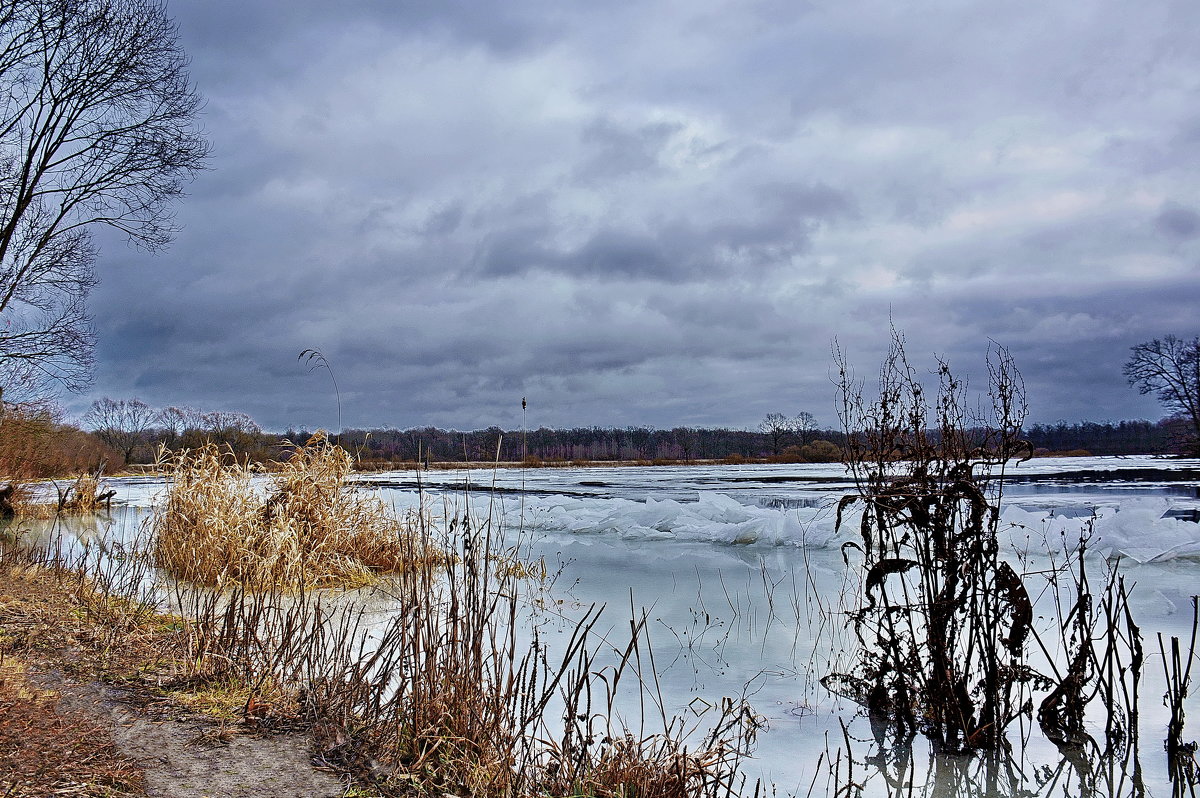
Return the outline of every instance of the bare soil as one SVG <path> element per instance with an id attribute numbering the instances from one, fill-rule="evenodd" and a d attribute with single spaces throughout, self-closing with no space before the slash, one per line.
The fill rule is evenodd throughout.
<path id="1" fill-rule="evenodd" d="M 143 629 L 131 628 L 114 638 L 103 629 L 69 581 L 48 570 L 0 568 L 0 750 L 0 794 L 20 798 L 67 796 L 151 796 L 155 798 L 332 798 L 347 794 L 339 778 L 313 765 L 310 754 L 311 736 L 300 730 L 280 732 L 249 717 L 220 719 L 195 713 L 154 688 L 152 676 L 145 670 L 153 659 L 154 618 Z"/>
<path id="2" fill-rule="evenodd" d="M 308 734 L 298 732 L 276 733 L 258 731 L 242 723 L 226 723 L 149 704 L 138 693 L 98 683 L 68 684 L 60 682 L 54 689 L 60 694 L 60 705 L 67 709 L 85 712 L 111 728 L 115 746 L 144 773 L 146 795 L 155 798 L 339 798 L 346 790 L 335 775 L 317 769 L 310 761 Z M 44 677 L 47 684 L 54 682 L 56 675 Z"/>

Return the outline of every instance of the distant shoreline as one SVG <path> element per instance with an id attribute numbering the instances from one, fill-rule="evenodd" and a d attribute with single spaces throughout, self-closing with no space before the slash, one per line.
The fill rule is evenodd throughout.
<path id="1" fill-rule="evenodd" d="M 356 465 L 357 473 L 381 473 L 393 471 L 456 471 L 460 470 L 574 468 L 582 469 L 628 467 L 678 467 L 732 465 L 810 465 L 819 463 L 764 457 L 754 458 L 737 456 L 727 458 L 679 460 L 662 458 L 652 459 L 590 460 L 544 460 L 537 462 L 507 461 L 433 461 L 425 465 L 411 461 L 359 461 Z M 162 472 L 155 464 L 129 464 L 114 476 L 146 476 Z M 1118 457 L 1131 455 L 1097 455 L 1081 450 L 1055 452 L 1038 452 L 1034 459 L 1053 458 L 1077 458 L 1107 456 Z M 1144 456 L 1176 460 L 1176 456 L 1145 452 Z"/>

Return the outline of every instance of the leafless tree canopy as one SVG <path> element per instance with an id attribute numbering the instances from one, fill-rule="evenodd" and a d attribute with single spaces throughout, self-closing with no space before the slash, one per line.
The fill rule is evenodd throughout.
<path id="1" fill-rule="evenodd" d="M 1190 444 L 1194 452 L 1200 453 L 1200 336 L 1186 340 L 1170 335 L 1132 347 L 1132 358 L 1124 365 L 1124 373 L 1130 384 L 1136 386 L 1141 394 L 1155 393 L 1160 402 L 1170 411 L 1186 420 L 1190 425 L 1192 434 Z"/>
<path id="2" fill-rule="evenodd" d="M 797 435 L 801 444 L 807 444 L 812 434 L 817 428 L 815 418 L 810 412 L 802 411 L 794 417 L 789 417 L 779 412 L 768 413 L 759 424 L 759 430 L 765 435 L 769 436 L 772 447 L 772 454 L 777 455 L 781 452 L 782 444 L 792 435 Z"/>
<path id="3" fill-rule="evenodd" d="M 119 400 L 104 397 L 94 402 L 85 416 L 85 420 L 105 443 L 122 453 L 126 462 L 130 461 L 134 450 L 139 445 L 158 416 L 155 410 L 139 399 Z"/>
<path id="4" fill-rule="evenodd" d="M 170 203 L 203 165 L 208 148 L 195 123 L 200 100 L 190 85 L 175 26 L 157 0 L 1 0 L 0 5 L 0 379 L 8 377 L 78 388 L 89 380 L 94 334 L 83 302 L 94 283 L 95 250 L 90 233 L 97 224 L 119 229 L 135 244 L 153 252 L 170 241 L 175 231 Z"/>
<path id="5" fill-rule="evenodd" d="M 768 413 L 760 423 L 759 430 L 770 437 L 772 448 L 772 454 L 779 454 L 782 439 L 792 431 L 792 421 L 782 413 Z"/>
<path id="6" fill-rule="evenodd" d="M 810 443 L 813 433 L 817 431 L 818 427 L 816 420 L 813 414 L 807 411 L 800 411 L 792 421 L 793 429 L 797 434 L 802 445 Z"/>

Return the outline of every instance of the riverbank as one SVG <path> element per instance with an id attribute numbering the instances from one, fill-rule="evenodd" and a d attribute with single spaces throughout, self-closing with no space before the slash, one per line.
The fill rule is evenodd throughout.
<path id="1" fill-rule="evenodd" d="M 704 739 L 689 740 L 694 725 L 664 709 L 662 730 L 628 724 L 615 695 L 619 681 L 636 702 L 656 698 L 642 674 L 647 618 L 631 608 L 627 644 L 608 632 L 593 635 L 601 610 L 593 606 L 567 618 L 549 592 L 555 581 L 542 558 L 501 540 L 491 522 L 465 513 L 436 520 L 425 512 L 399 512 L 344 483 L 350 465 L 342 450 L 317 444 L 287 472 L 271 474 L 267 491 L 257 471 L 229 464 L 182 461 L 154 515 L 136 521 L 121 502 L 100 528 L 96 516 L 23 517 L 5 528 L 0 554 L 0 652 L 20 666 L 16 694 L 45 690 L 30 712 L 44 720 L 77 706 L 80 726 L 62 732 L 80 741 L 78 749 L 108 770 L 77 772 L 39 756 L 64 746 L 35 739 L 31 767 L 0 786 L 10 795 L 336 795 L 338 790 L 313 787 L 311 765 L 286 778 L 294 793 L 266 780 L 281 777 L 270 757 L 328 765 L 352 785 L 345 795 L 399 798 L 666 795 L 694 798 L 734 795 L 746 784 L 738 769 L 758 727 L 742 701 L 722 699 Z M 421 555 L 395 568 L 368 556 L 388 551 L 324 532 L 367 533 L 375 517 L 389 522 L 379 544 L 409 534 Z M 370 587 L 327 571 L 309 572 L 330 554 L 339 562 L 352 555 L 371 569 Z M 550 623 L 563 633 L 563 647 L 548 657 L 538 629 Z M 282 733 L 294 735 L 281 755 L 261 747 Z M 190 569 L 203 555 L 218 558 L 213 568 Z M 193 747 L 224 749 L 198 761 Z M 601 691 L 609 697 L 598 710 L 591 702 Z"/>
<path id="2" fill-rule="evenodd" d="M 207 796 L 296 798 L 347 794 L 340 778 L 311 764 L 309 735 L 301 728 L 282 728 L 246 708 L 245 695 L 234 689 L 206 689 L 179 681 L 180 626 L 177 619 L 105 594 L 75 572 L 8 560 L 0 564 L 0 795 L 22 797 L 76 796 L 201 798 Z"/>

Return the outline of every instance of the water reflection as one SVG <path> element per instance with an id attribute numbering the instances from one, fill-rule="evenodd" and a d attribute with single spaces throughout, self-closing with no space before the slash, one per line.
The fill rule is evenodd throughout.
<path id="1" fill-rule="evenodd" d="M 93 515 L 59 515 L 49 518 L 19 518 L 0 521 L 0 541 L 5 545 L 16 545 L 29 549 L 43 549 L 52 544 L 56 546 L 102 542 L 107 539 L 109 530 L 113 523 L 113 515 L 109 512 Z"/>
<path id="2" fill-rule="evenodd" d="M 839 798 L 866 798 L 871 795 L 892 798 L 996 798 L 1014 796 L 1021 798 L 1143 798 L 1160 793 L 1146 787 L 1137 739 L 1113 751 L 1105 752 L 1091 742 L 1061 748 L 1057 761 L 1034 764 L 1024 755 L 1030 741 L 1026 738 L 1016 747 L 1000 752 L 965 754 L 939 754 L 919 740 L 889 741 L 886 732 L 877 728 L 874 738 L 857 739 L 843 723 L 841 745 L 822 754 L 822 769 L 811 785 L 808 796 L 821 794 Z M 1170 787 L 1172 798 L 1194 798 L 1200 780 L 1194 751 L 1173 766 Z"/>
<path id="3" fill-rule="evenodd" d="M 146 544 L 148 532 L 144 525 L 147 511 L 133 508 L 116 507 L 110 512 L 80 515 L 70 514 L 44 518 L 17 518 L 0 523 L 0 556 L 19 552 L 22 560 L 52 564 L 81 572 L 103 589 L 117 595 L 130 596 L 154 605 L 160 604 L 162 598 L 158 575 Z"/>

